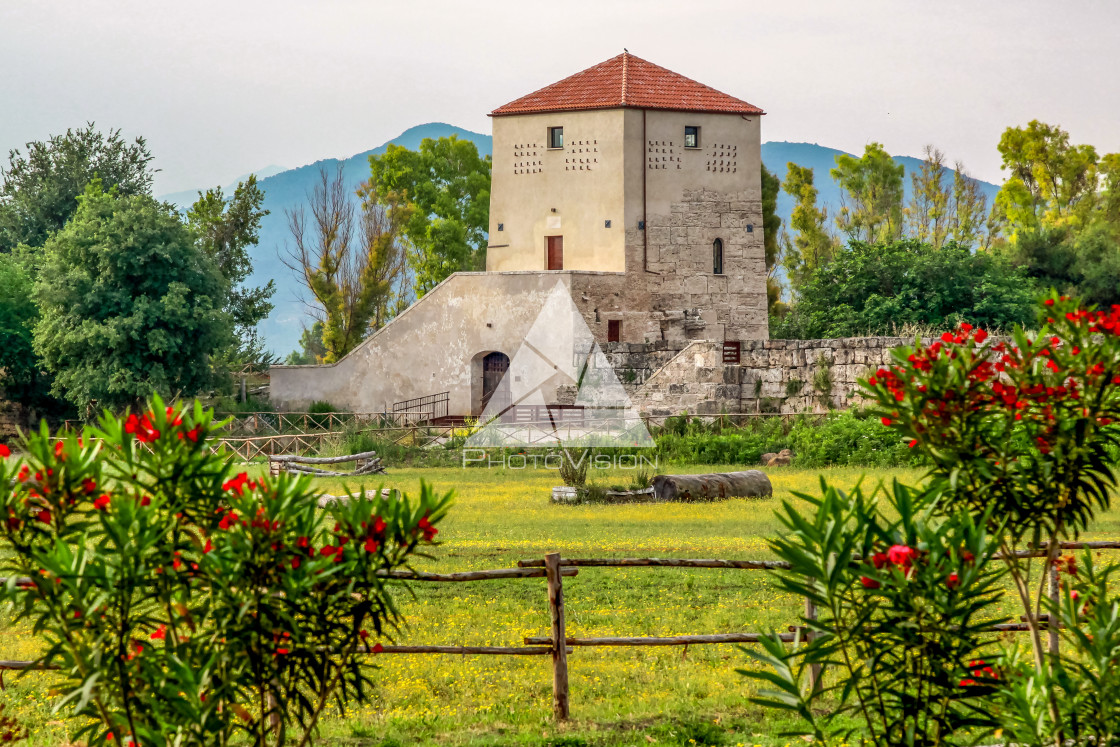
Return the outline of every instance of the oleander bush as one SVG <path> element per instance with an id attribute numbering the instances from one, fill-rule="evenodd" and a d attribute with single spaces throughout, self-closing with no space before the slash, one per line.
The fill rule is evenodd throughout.
<path id="1" fill-rule="evenodd" d="M 1105 312 L 1055 294 L 1039 303 L 1038 333 L 1016 328 L 1009 339 L 994 341 L 985 331 L 964 323 L 932 344 L 894 350 L 891 365 L 879 369 L 863 383 L 875 415 L 930 466 L 921 488 L 894 485 L 891 494 L 912 496 L 913 510 L 894 500 L 905 526 L 909 514 L 922 519 L 896 536 L 886 556 L 865 538 L 878 510 L 823 486 L 823 500 L 807 499 L 815 509 L 803 518 L 788 509 L 783 519 L 790 531 L 771 543 L 775 552 L 792 565 L 777 581 L 787 589 L 801 589 L 826 610 L 853 609 L 847 619 L 832 611 L 804 625 L 822 637 L 788 655 L 771 643 L 768 656 L 775 669 L 764 674 L 778 689 L 760 697 L 764 702 L 799 712 L 819 734 L 826 721 L 813 712 L 818 694 L 801 688 L 797 673 L 813 662 L 826 662 L 841 671 L 837 695 L 840 710 L 859 716 L 858 738 L 875 745 L 964 744 L 1002 728 L 1026 744 L 1118 744 L 1117 681 L 1113 671 L 1120 656 L 1120 602 L 1108 589 L 1108 572 L 1096 573 L 1087 558 L 1084 573 L 1058 606 L 1047 601 L 1048 568 L 1060 561 L 1060 542 L 1075 538 L 1111 502 L 1120 434 L 1120 305 Z M 922 656 L 926 673 L 911 671 L 905 680 L 893 679 L 931 620 L 945 642 L 967 652 L 973 612 L 950 605 L 958 589 L 966 588 L 974 576 L 957 567 L 937 594 L 929 584 L 928 566 L 944 567 L 946 557 L 972 556 L 978 570 L 997 547 L 1030 631 L 1031 656 L 1010 649 L 967 669 L 952 696 L 952 671 L 962 672 L 962 655 Z M 1042 613 L 1062 619 L 1067 646 L 1059 653 L 1047 650 L 1041 636 Z M 984 538 L 982 549 L 962 535 L 955 545 L 939 546 L 931 537 L 945 528 L 964 527 Z M 986 710 L 958 710 L 980 687 L 991 694 Z M 920 690 L 922 677 L 938 670 L 948 690 Z M 1031 560 L 1016 553 L 1021 550 L 1044 557 L 1043 572 L 1032 576 Z M 850 656 L 848 643 L 865 636 L 863 656 Z M 893 603 L 878 607 L 870 602 L 887 589 Z M 923 717 L 913 709 L 934 704 Z M 909 559 L 900 568 L 894 554 Z M 911 596 L 924 604 L 907 605 Z"/>
<path id="2" fill-rule="evenodd" d="M 26 439 L 21 458 L 0 451 L 0 482 L 13 486 L 2 495 L 3 601 L 42 637 L 45 649 L 37 664 L 60 670 L 58 710 L 73 719 L 73 738 L 91 744 L 144 745 L 311 744 L 319 718 L 329 703 L 368 699 L 371 681 L 368 651 L 375 653 L 398 619 L 387 573 L 434 541 L 451 499 L 423 487 L 417 501 L 398 494 L 388 499 L 350 501 L 319 510 L 309 478 L 286 475 L 254 481 L 209 446 L 208 437 L 216 427 L 212 411 L 170 405 L 154 397 L 146 411 L 118 417 L 105 413 L 97 427 L 51 435 L 46 427 Z"/>

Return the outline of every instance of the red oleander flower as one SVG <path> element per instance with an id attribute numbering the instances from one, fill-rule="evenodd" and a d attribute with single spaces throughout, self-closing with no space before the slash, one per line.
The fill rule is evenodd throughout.
<path id="1" fill-rule="evenodd" d="M 166 637 L 166 625 L 160 624 L 156 630 L 150 636 L 150 640 L 164 640 Z"/>
<path id="2" fill-rule="evenodd" d="M 424 540 L 431 541 L 438 532 L 438 529 L 431 525 L 427 515 L 423 516 L 416 526 L 422 531 Z"/>
<path id="3" fill-rule="evenodd" d="M 914 549 L 904 545 L 894 545 L 886 551 L 888 559 L 893 565 L 908 569 L 910 568 L 913 562 L 918 557 L 918 552 Z"/>
<path id="4" fill-rule="evenodd" d="M 236 524 L 238 519 L 238 515 L 236 511 L 229 511 L 223 516 L 218 525 L 220 529 L 227 530 Z"/>
<path id="5" fill-rule="evenodd" d="M 207 538 L 203 549 L 203 554 L 207 554 L 213 550 L 212 542 L 210 538 Z"/>
<path id="6" fill-rule="evenodd" d="M 60 441 L 56 441 L 54 448 L 54 453 L 56 457 L 61 457 L 65 449 L 65 445 L 63 441 L 59 440 Z"/>
<path id="7" fill-rule="evenodd" d="M 880 552 L 872 555 L 871 559 L 873 564 L 876 569 L 880 569 L 887 565 L 889 561 L 887 554 L 882 552 Z"/>
<path id="8" fill-rule="evenodd" d="M 291 559 L 291 567 L 293 570 L 298 569 L 301 562 L 300 557 L 296 556 Z"/>
<path id="9" fill-rule="evenodd" d="M 368 538 L 364 544 L 364 548 L 367 552 L 371 553 L 376 552 L 379 547 L 379 542 L 372 538 Z"/>
<path id="10" fill-rule="evenodd" d="M 275 654 L 275 655 L 280 656 L 286 655 L 290 653 L 290 650 L 287 648 L 277 648 Z"/>
<path id="11" fill-rule="evenodd" d="M 373 529 L 375 534 L 382 534 L 386 528 L 386 524 L 383 519 L 379 516 L 375 516 L 374 521 L 374 525 Z"/>
<path id="12" fill-rule="evenodd" d="M 320 555 L 323 557 L 329 557 L 335 554 L 336 552 L 341 554 L 341 548 L 338 548 L 332 545 L 326 545 L 320 549 Z"/>
<path id="13" fill-rule="evenodd" d="M 10 457 L 11 453 L 10 448 L 4 444 L 0 444 L 0 458 L 6 458 Z"/>
<path id="14" fill-rule="evenodd" d="M 385 647 L 380 643 L 378 643 L 371 649 L 371 653 L 377 654 L 383 652 Z"/>
<path id="15" fill-rule="evenodd" d="M 38 513 L 36 518 L 42 523 L 49 524 L 51 520 L 52 516 L 51 511 L 44 509 Z"/>
<path id="16" fill-rule="evenodd" d="M 949 589 L 954 589 L 958 587 L 960 583 L 959 575 L 955 572 L 952 572 L 947 579 L 946 584 Z"/>
<path id="17" fill-rule="evenodd" d="M 223 485 L 223 489 L 230 492 L 233 492 L 240 496 L 242 495 L 247 487 L 250 491 L 256 488 L 256 483 L 249 480 L 246 472 L 242 472 L 233 478 L 227 481 Z"/>
<path id="18" fill-rule="evenodd" d="M 860 581 L 863 587 L 867 589 L 876 589 L 880 588 L 881 584 L 877 581 L 870 578 L 866 576 L 861 576 Z"/>
<path id="19" fill-rule="evenodd" d="M 22 483 L 27 481 L 30 476 L 30 469 L 26 464 L 22 466 L 20 471 L 17 476 L 17 480 Z"/>
<path id="20" fill-rule="evenodd" d="M 146 495 L 141 498 L 140 505 L 143 506 L 147 506 L 151 504 L 151 496 Z"/>
<path id="21" fill-rule="evenodd" d="M 124 429 L 126 433 L 134 435 L 139 442 L 151 442 L 157 440 L 161 434 L 153 425 L 148 414 L 138 417 L 134 414 L 130 414 L 126 420 Z"/>
<path id="22" fill-rule="evenodd" d="M 105 510 L 110 505 L 111 499 L 108 494 L 103 494 L 93 501 L 94 508 L 98 510 Z"/>

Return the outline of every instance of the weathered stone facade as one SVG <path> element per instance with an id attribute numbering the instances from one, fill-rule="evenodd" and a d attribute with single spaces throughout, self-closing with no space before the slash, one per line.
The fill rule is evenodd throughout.
<path id="1" fill-rule="evenodd" d="M 765 253 L 763 242 L 761 195 L 756 191 L 724 193 L 706 189 L 684 190 L 681 201 L 672 203 L 669 214 L 649 215 L 645 237 L 638 230 L 627 235 L 630 248 L 627 267 L 644 268 L 643 274 L 661 339 L 672 340 L 766 339 L 768 335 Z M 722 274 L 713 273 L 714 245 L 718 240 L 722 247 Z"/>

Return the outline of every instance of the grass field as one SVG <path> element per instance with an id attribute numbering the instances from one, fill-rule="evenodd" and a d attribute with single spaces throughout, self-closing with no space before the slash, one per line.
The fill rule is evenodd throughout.
<path id="1" fill-rule="evenodd" d="M 330 714 L 322 726 L 323 745 L 691 745 L 695 744 L 764 745 L 806 744 L 800 738 L 774 736 L 792 726 L 746 702 L 752 686 L 734 671 L 749 659 L 732 644 L 688 647 L 576 649 L 569 658 L 572 722 L 558 729 L 551 719 L 551 669 L 549 657 L 385 655 L 378 659 L 378 692 L 375 701 Z M 815 492 L 819 470 L 770 469 L 776 497 L 766 500 L 734 500 L 709 504 L 552 505 L 547 498 L 557 473 L 544 470 L 392 469 L 383 484 L 414 494 L 423 478 L 440 491 L 456 490 L 456 505 L 440 529 L 441 546 L 417 568 L 440 572 L 514 566 L 519 559 L 538 558 L 553 550 L 570 557 L 643 556 L 767 559 L 766 539 L 779 529 L 772 511 L 794 491 Z M 569 636 L 656 635 L 774 630 L 793 622 L 802 602 L 771 590 L 765 572 L 737 570 L 590 569 L 564 581 Z M 414 644 L 520 645 L 524 636 L 548 634 L 549 619 L 543 578 L 470 583 L 414 585 L 415 597 L 399 595 L 406 625 L 394 640 Z M 65 725 L 49 712 L 49 675 L 35 673 L 22 678 L 8 677 L 0 701 L 34 728 L 34 745 L 64 744 Z M 0 628 L 0 659 L 23 659 L 33 657 L 38 645 L 25 630 Z M 847 488 L 862 477 L 872 482 L 893 477 L 916 481 L 917 472 L 843 469 L 824 472 L 830 481 Z M 1116 538 L 1120 529 L 1120 511 L 1114 509 L 1098 521 L 1088 539 Z M 324 492 L 346 492 L 340 480 L 321 480 Z M 720 471 L 720 467 L 673 468 L 678 472 Z"/>

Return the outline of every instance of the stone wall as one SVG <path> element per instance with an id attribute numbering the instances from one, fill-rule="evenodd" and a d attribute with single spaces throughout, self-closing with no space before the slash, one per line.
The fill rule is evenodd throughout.
<path id="1" fill-rule="evenodd" d="M 894 337 L 865 337 L 828 340 L 745 340 L 741 342 L 740 365 L 723 364 L 723 343 L 715 341 L 693 341 L 630 393 L 634 406 L 643 413 L 656 416 L 672 415 L 687 411 L 693 414 L 717 414 L 721 412 L 766 412 L 788 414 L 821 412 L 849 407 L 859 399 L 858 380 L 872 370 L 890 362 L 890 350 L 913 342 L 909 339 Z"/>
<path id="2" fill-rule="evenodd" d="M 766 339 L 768 335 L 766 273 L 763 239 L 761 197 L 757 191 L 725 193 L 704 189 L 684 190 L 679 202 L 671 203 L 668 214 L 649 214 L 645 230 L 628 230 L 628 269 L 644 281 L 661 339 L 680 340 Z M 723 244 L 723 274 L 713 274 L 713 244 L 717 239 Z"/>

